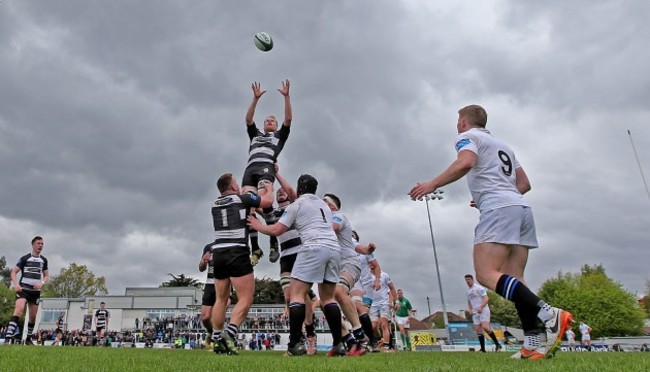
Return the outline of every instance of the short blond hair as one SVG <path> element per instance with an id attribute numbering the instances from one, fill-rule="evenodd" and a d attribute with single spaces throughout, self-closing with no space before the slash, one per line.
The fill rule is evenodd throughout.
<path id="1" fill-rule="evenodd" d="M 458 110 L 460 117 L 466 117 L 469 121 L 472 126 L 476 126 L 478 127 L 485 128 L 487 123 L 487 114 L 486 110 L 482 107 L 478 105 L 468 105 Z"/>

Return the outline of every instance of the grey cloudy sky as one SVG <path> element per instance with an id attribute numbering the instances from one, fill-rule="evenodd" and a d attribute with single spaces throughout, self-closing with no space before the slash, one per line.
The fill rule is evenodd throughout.
<path id="1" fill-rule="evenodd" d="M 632 292 L 643 292 L 648 275 L 649 200 L 630 143 L 629 128 L 642 165 L 650 177 L 650 98 L 648 1 L 575 0 L 542 2 L 492 1 L 171 1 L 4 0 L 0 4 L 0 251 L 11 262 L 27 252 L 32 236 L 42 234 L 53 274 L 72 262 L 87 265 L 96 275 L 105 275 L 111 294 L 123 294 L 125 286 L 158 286 L 171 273 L 203 277 L 196 268 L 203 245 L 212 239 L 210 205 L 217 195 L 214 184 L 220 174 L 232 171 L 240 179 L 248 156 L 244 116 L 251 99 L 251 83 L 258 80 L 267 91 L 257 108 L 258 123 L 268 114 L 282 115 L 282 96 L 276 91 L 283 79 L 290 78 L 294 117 L 291 136 L 279 160 L 282 173 L 293 183 L 302 172 L 319 178 L 319 192 L 336 192 L 362 239 L 378 243 L 378 261 L 424 316 L 428 295 L 433 311 L 441 309 L 425 205 L 410 201 L 405 194 L 416 182 L 432 178 L 455 158 L 456 110 L 472 102 L 485 106 L 489 114 L 488 129 L 511 145 L 534 186 L 527 197 L 535 212 L 541 248 L 531 253 L 526 281 L 535 289 L 559 271 L 577 272 L 583 264 L 604 264 L 608 274 Z M 471 244 L 478 213 L 467 205 L 470 198 L 464 180 L 445 188 L 447 199 L 430 205 L 446 302 L 452 312 L 465 307 L 464 273 L 472 272 Z M 276 47 L 263 54 L 253 46 L 253 35 L 260 30 L 272 34 Z M 279 267 L 265 260 L 256 270 L 258 276 L 278 277 Z"/>

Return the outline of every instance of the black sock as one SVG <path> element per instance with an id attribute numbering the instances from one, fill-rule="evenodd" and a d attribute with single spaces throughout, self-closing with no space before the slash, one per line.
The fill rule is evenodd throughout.
<path id="1" fill-rule="evenodd" d="M 490 332 L 488 332 L 489 337 L 491 338 L 497 348 L 498 346 L 499 348 L 500 344 L 493 330 L 490 330 Z"/>
<path id="2" fill-rule="evenodd" d="M 33 335 L 33 331 L 35 326 L 35 323 L 28 323 L 27 334 L 27 338 L 30 339 L 31 339 Z"/>
<path id="3" fill-rule="evenodd" d="M 515 303 L 516 309 L 522 325 L 522 330 L 525 332 L 529 332 L 538 331 L 539 327 L 538 319 L 536 314 L 535 309 L 522 302 Z"/>
<path id="4" fill-rule="evenodd" d="M 323 312 L 330 328 L 331 333 L 333 338 L 333 345 L 338 345 L 341 341 L 341 312 L 339 307 L 337 303 L 333 302 L 323 306 Z"/>
<path id="5" fill-rule="evenodd" d="M 301 341 L 302 337 L 302 327 L 305 317 L 305 313 L 306 307 L 304 303 L 294 303 L 289 304 L 290 330 L 290 335 L 289 348 L 294 346 Z"/>
<path id="6" fill-rule="evenodd" d="M 257 250 L 261 250 L 258 242 L 258 231 L 251 228 L 249 228 L 249 235 L 251 246 L 252 253 L 253 252 Z"/>
<path id="7" fill-rule="evenodd" d="M 370 342 L 374 342 L 375 341 L 374 332 L 372 326 L 372 322 L 367 312 L 363 314 L 359 315 L 359 319 L 362 327 L 366 336 L 368 336 L 370 340 Z"/>
<path id="8" fill-rule="evenodd" d="M 522 303 L 531 308 L 535 314 L 539 311 L 542 301 L 527 287 L 515 277 L 504 274 L 498 280 L 496 288 L 496 293 L 508 300 L 514 302 L 515 304 Z"/>
<path id="9" fill-rule="evenodd" d="M 310 323 L 312 324 L 306 324 L 305 326 L 305 330 L 307 337 L 314 337 L 315 335 L 315 328 L 314 323 Z"/>
<path id="10" fill-rule="evenodd" d="M 479 334 L 478 337 L 480 345 L 480 349 L 481 351 L 485 351 L 485 338 L 483 334 Z"/>
<path id="11" fill-rule="evenodd" d="M 270 241 L 269 239 L 270 244 L 270 248 L 273 249 L 278 249 L 278 240 L 276 236 L 270 236 Z"/>
<path id="12" fill-rule="evenodd" d="M 349 349 L 356 344 L 356 341 L 354 337 L 351 333 L 347 333 L 343 338 L 343 343 L 344 341 L 346 345 L 348 349 Z"/>
<path id="13" fill-rule="evenodd" d="M 365 337 L 365 333 L 363 329 L 364 328 L 358 328 L 354 330 L 353 331 L 352 333 L 353 335 L 357 341 L 362 341 Z"/>

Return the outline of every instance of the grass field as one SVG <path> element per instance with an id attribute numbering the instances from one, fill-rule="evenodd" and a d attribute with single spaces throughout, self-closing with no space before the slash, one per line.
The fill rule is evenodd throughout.
<path id="1" fill-rule="evenodd" d="M 4 345 L 0 347 L 0 371 L 6 372 L 21 371 L 93 371 L 186 371 L 241 371 L 256 372 L 279 371 L 394 371 L 402 372 L 419 371 L 623 371 L 650 371 L 650 353 L 583 352 L 559 353 L 551 360 L 534 361 L 509 359 L 510 353 L 438 352 L 420 352 L 380 353 L 360 357 L 326 358 L 323 353 L 313 357 L 283 357 L 281 352 L 271 351 L 246 351 L 237 356 L 217 355 L 204 350 L 140 349 L 123 348 L 20 346 Z"/>

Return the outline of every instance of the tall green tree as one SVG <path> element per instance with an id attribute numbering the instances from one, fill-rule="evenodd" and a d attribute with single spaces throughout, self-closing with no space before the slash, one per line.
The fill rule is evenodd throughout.
<path id="1" fill-rule="evenodd" d="M 51 277 L 50 281 L 43 287 L 42 297 L 69 298 L 75 298 L 107 294 L 106 282 L 103 276 L 97 276 L 84 265 L 79 265 L 75 263 L 71 263 L 67 268 L 62 268 L 58 274 Z"/>
<path id="2" fill-rule="evenodd" d="M 6 285 L 4 283 L 0 283 L 0 327 L 7 325 L 13 313 L 15 302 L 16 293 Z"/>
<path id="3" fill-rule="evenodd" d="M 12 268 L 7 266 L 6 260 L 5 256 L 1 256 L 3 257 L 0 257 L 0 283 L 1 283 L 5 284 L 9 288 L 11 284 L 10 281 L 10 273 Z"/>
<path id="4" fill-rule="evenodd" d="M 592 337 L 634 336 L 642 334 L 644 316 L 643 311 L 639 308 L 636 296 L 622 287 L 619 283 L 608 277 L 602 265 L 583 265 L 579 273 L 558 273 L 557 277 L 545 281 L 538 293 L 539 297 L 553 305 L 567 310 L 573 313 L 576 322 L 583 321 L 592 327 Z"/>
<path id="5" fill-rule="evenodd" d="M 514 303 L 503 298 L 493 291 L 488 289 L 489 302 L 489 306 L 491 314 L 491 322 L 495 323 L 499 323 L 502 325 L 510 327 L 521 328 L 521 323 L 516 310 Z"/>
<path id="6" fill-rule="evenodd" d="M 285 302 L 283 293 L 282 288 L 279 281 L 269 278 L 265 277 L 261 279 L 255 278 L 255 291 L 254 296 L 253 303 L 258 304 L 281 304 Z"/>
<path id="7" fill-rule="evenodd" d="M 163 283 L 158 287 L 192 287 L 203 288 L 202 282 L 197 279 L 190 277 L 186 276 L 183 274 L 176 275 L 170 273 L 166 274 L 173 278 Z"/>

